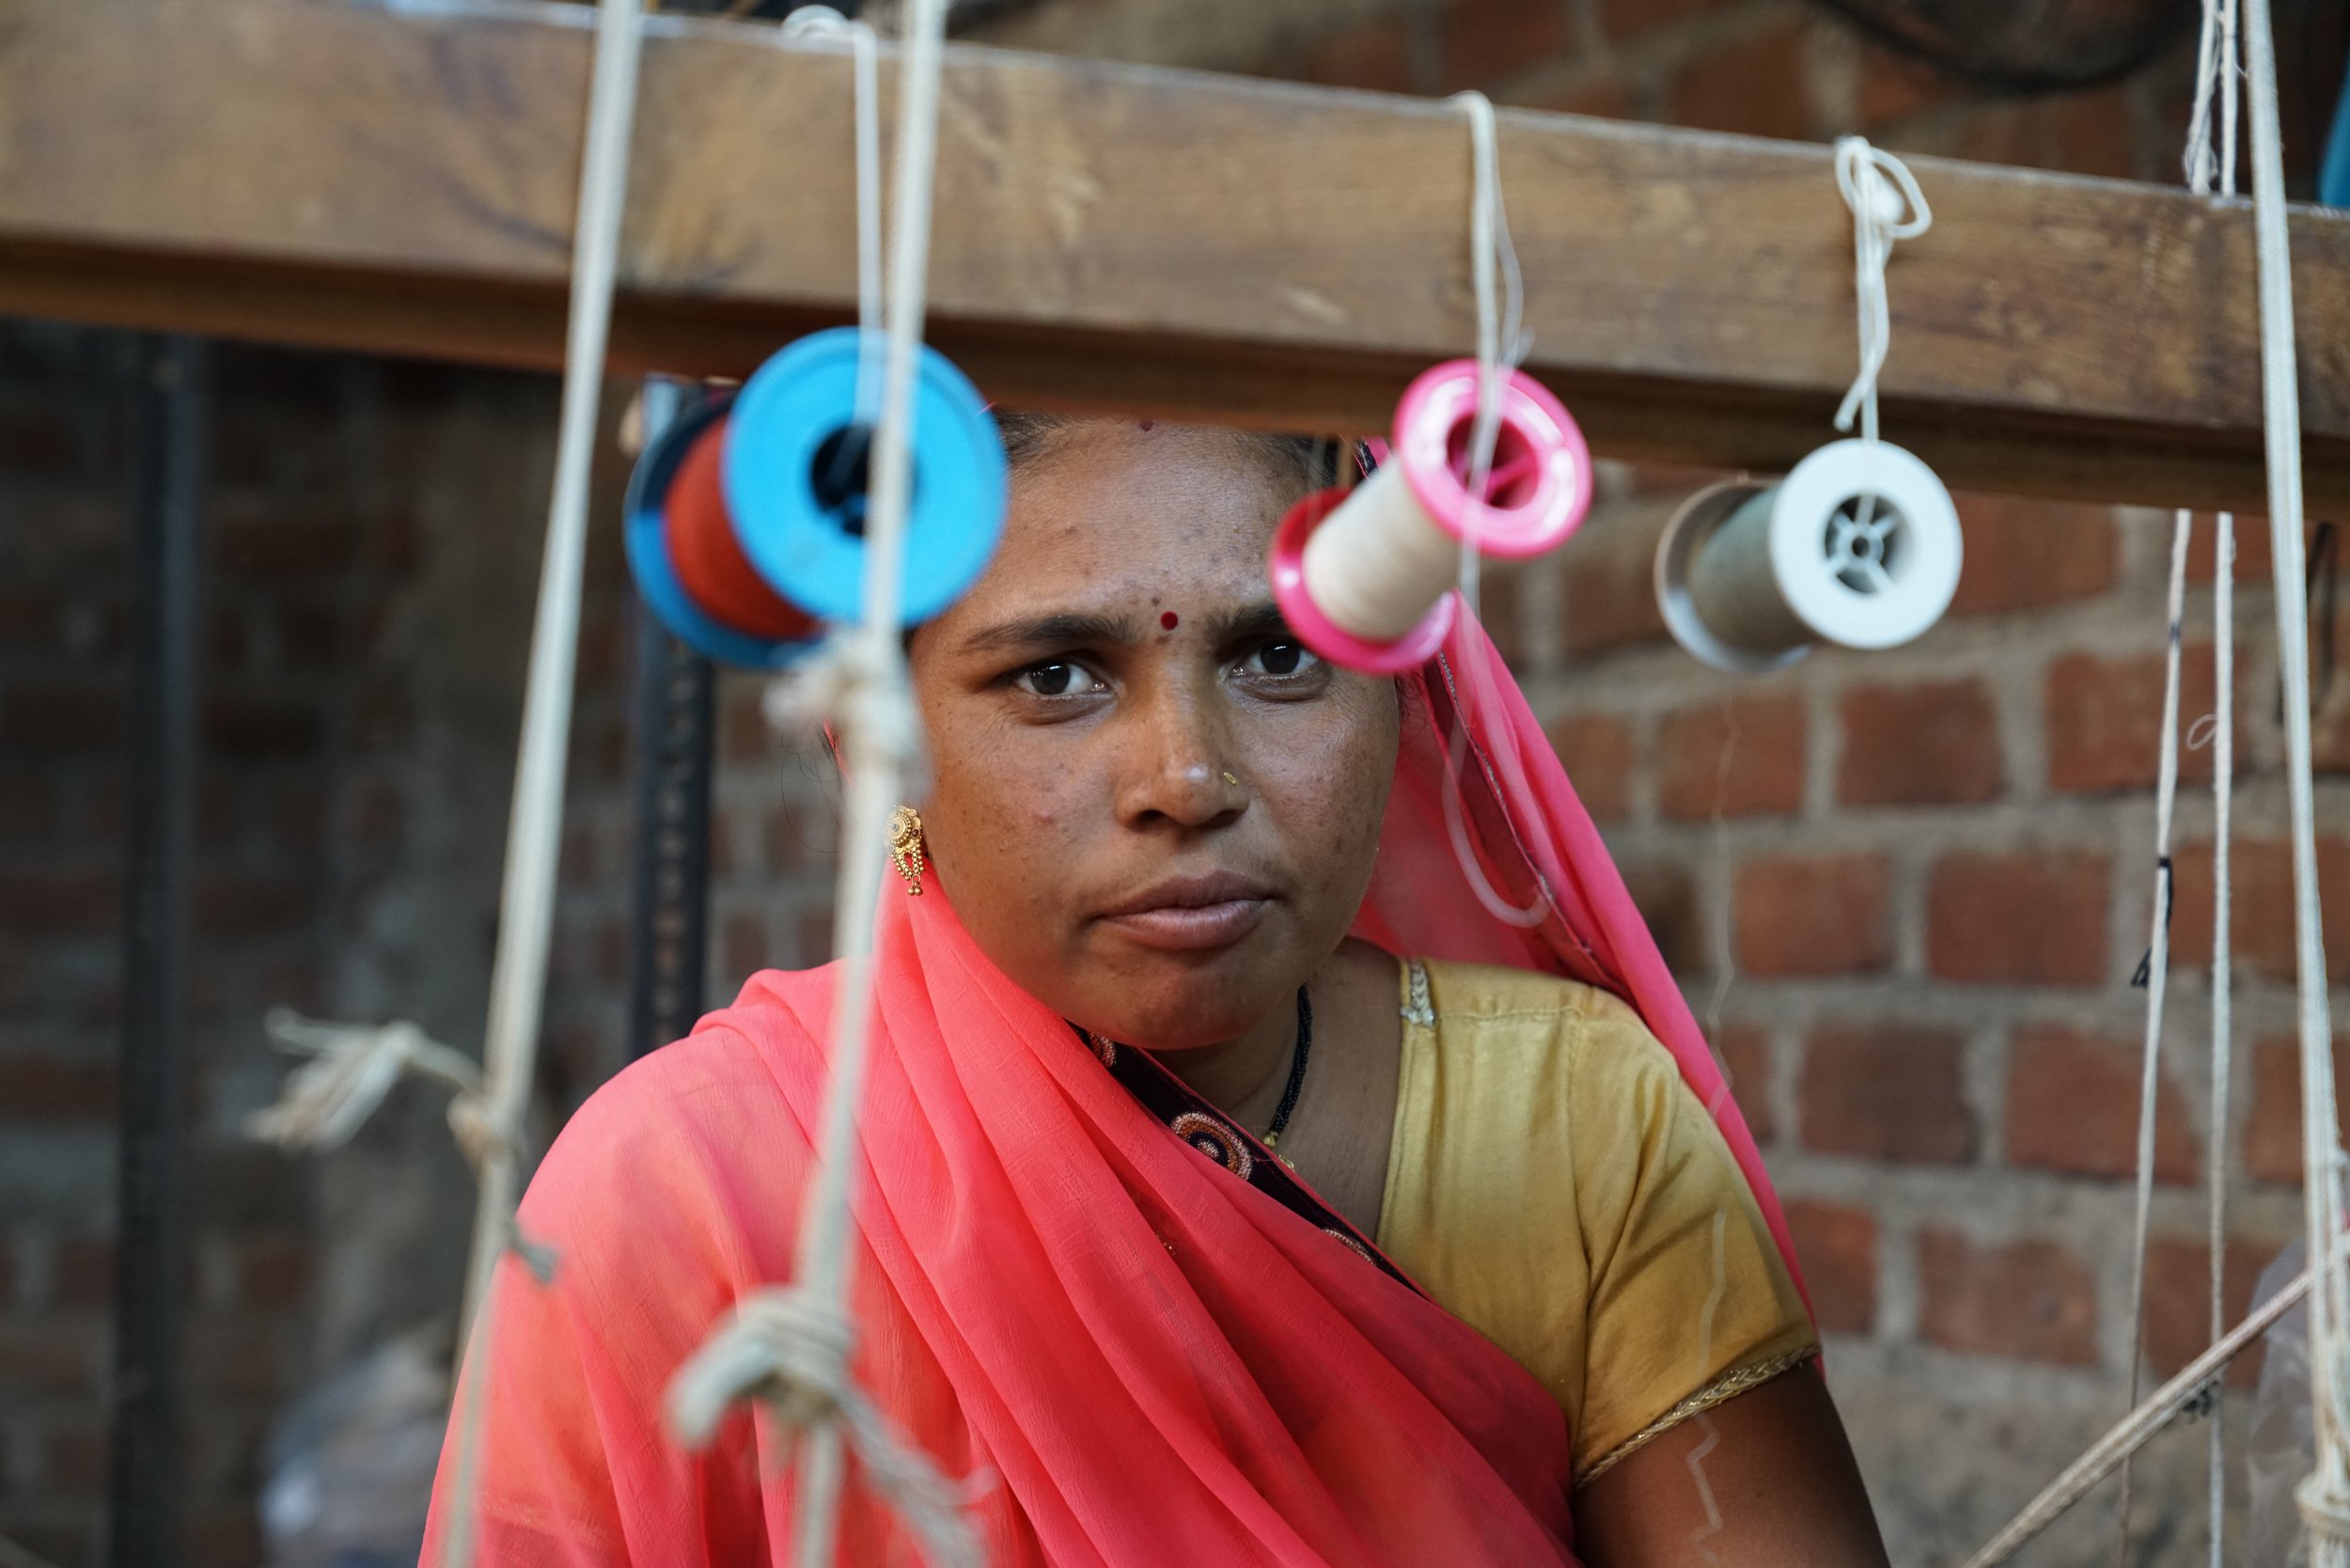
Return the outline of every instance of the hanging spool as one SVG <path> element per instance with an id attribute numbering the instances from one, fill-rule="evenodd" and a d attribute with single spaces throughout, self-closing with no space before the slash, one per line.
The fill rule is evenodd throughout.
<path id="1" fill-rule="evenodd" d="M 767 361 L 740 390 L 722 463 L 724 498 L 744 555 L 764 581 L 820 619 L 849 623 L 863 615 L 866 485 L 871 429 L 858 420 L 859 361 L 877 385 L 885 355 L 881 337 L 844 326 L 801 338 Z M 914 395 L 911 488 L 905 527 L 900 619 L 911 627 L 950 605 L 982 572 L 1000 536 L 1007 498 L 1006 461 L 995 422 L 976 389 L 943 354 L 921 348 Z"/>
<path id="2" fill-rule="evenodd" d="M 733 398 L 727 394 L 680 415 L 648 445 L 634 473 L 624 509 L 625 545 L 630 566 L 647 604 L 672 633 L 703 654 L 722 663 L 754 668 L 781 669 L 815 644 L 822 631 L 817 619 L 776 592 L 744 556 L 724 505 L 720 471 Z"/>
<path id="3" fill-rule="evenodd" d="M 1553 548 L 1573 533 L 1590 508 L 1592 478 L 1588 448 L 1579 429 L 1558 400 L 1528 376 L 1512 369 L 1501 381 L 1499 416 L 1484 500 L 1467 492 L 1479 385 L 1477 362 L 1462 359 L 1436 366 L 1413 382 L 1399 404 L 1387 461 L 1351 492 L 1326 490 L 1307 497 L 1284 515 L 1272 542 L 1273 593 L 1290 626 L 1316 653 L 1364 672 L 1392 674 L 1414 668 L 1434 655 L 1454 624 L 1461 548 L 1470 542 L 1483 555 L 1520 559 Z"/>
<path id="4" fill-rule="evenodd" d="M 633 478 L 625 513 L 628 558 L 647 602 L 673 633 L 714 660 L 753 668 L 784 668 L 821 639 L 823 621 L 854 621 L 862 612 L 866 492 L 870 429 L 855 420 L 860 335 L 847 327 L 802 338 L 770 359 L 737 395 L 709 401 L 674 421 L 647 448 Z M 935 615 L 961 595 L 985 566 L 1000 533 L 1005 503 L 1005 463 L 993 419 L 968 382 L 943 357 L 925 348 L 917 379 L 913 487 L 902 571 L 903 619 L 909 625 Z M 866 373 L 880 375 L 882 349 L 874 339 Z"/>
<path id="5" fill-rule="evenodd" d="M 1725 673 L 1758 674 L 1786 667 L 1819 642 L 1876 651 L 1910 642 L 1938 621 L 1956 589 L 1963 555 L 1960 524 L 1947 489 L 1925 463 L 1904 448 L 1880 441 L 1848 438 L 1810 453 L 1777 485 L 1737 478 L 1704 489 L 1679 508 L 1660 541 L 1654 571 L 1658 603 L 1670 634 L 1688 652 Z"/>

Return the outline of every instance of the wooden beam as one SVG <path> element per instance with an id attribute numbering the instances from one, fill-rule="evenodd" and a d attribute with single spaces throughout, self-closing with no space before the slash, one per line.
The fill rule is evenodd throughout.
<path id="1" fill-rule="evenodd" d="M 279 0 L 0 0 L 0 310 L 497 364 L 556 363 L 590 40 L 578 8 L 553 5 L 319 5 Z M 1439 102 L 956 48 L 948 62 L 932 296 L 935 340 L 997 399 L 1319 430 L 1377 428 L 1412 373 L 1472 341 L 1465 246 L 1468 141 L 1460 115 Z M 2167 188 L 1917 159 L 1936 226 L 1895 255 L 1885 429 L 1961 486 L 2158 503 L 2263 506 L 2249 213 Z M 1512 111 L 1500 118 L 1510 214 L 1526 272 L 1533 371 L 1565 397 L 1604 453 L 1733 467 L 1782 468 L 1821 441 L 1855 362 L 1850 227 L 1823 148 Z M 772 29 L 663 18 L 648 43 L 613 350 L 619 367 L 739 375 L 796 332 L 846 318 L 854 293 L 845 59 L 782 49 Z M 2350 216 L 2294 213 L 2311 505 L 2350 507 Z"/>

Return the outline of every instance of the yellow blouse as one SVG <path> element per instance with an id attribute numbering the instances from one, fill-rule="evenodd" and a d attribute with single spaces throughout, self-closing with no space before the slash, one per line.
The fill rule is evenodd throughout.
<path id="1" fill-rule="evenodd" d="M 1719 1132 L 1661 1045 L 1627 1004 L 1592 987 L 1516 970 L 1430 962 L 1403 966 L 1402 1072 L 1377 1243 L 1445 1308 L 1483 1333 L 1551 1389 L 1570 1419 L 1578 1486 L 1672 1424 L 1817 1355 L 1820 1342 L 1752 1195 Z"/>

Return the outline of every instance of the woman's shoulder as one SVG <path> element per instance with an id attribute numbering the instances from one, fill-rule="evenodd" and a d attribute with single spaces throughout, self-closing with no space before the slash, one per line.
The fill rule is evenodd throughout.
<path id="1" fill-rule="evenodd" d="M 1669 1055 L 1629 1002 L 1604 988 L 1552 975 L 1512 967 L 1417 959 L 1405 964 L 1403 1013 L 1408 1021 L 1426 1027 L 1438 1048 L 1499 1045 L 1504 1056 L 1543 1059 L 1560 1071 L 1579 1065 L 1581 1058 L 1597 1054 L 1621 1069 L 1674 1071 Z M 1537 1064 L 1530 1058 L 1513 1064 L 1522 1067 Z"/>
<path id="2" fill-rule="evenodd" d="M 524 1220 L 559 1231 L 602 1230 L 619 1216 L 702 1208 L 716 1189 L 769 1185 L 779 1178 L 796 1182 L 807 1143 L 804 1120 L 793 1107 L 810 1104 L 807 1091 L 821 1081 L 821 1040 L 832 985 L 828 969 L 791 973 L 767 971 L 752 976 L 733 1004 L 704 1016 L 688 1035 L 631 1063 L 597 1089 L 569 1118 L 541 1162 L 525 1200 Z"/>

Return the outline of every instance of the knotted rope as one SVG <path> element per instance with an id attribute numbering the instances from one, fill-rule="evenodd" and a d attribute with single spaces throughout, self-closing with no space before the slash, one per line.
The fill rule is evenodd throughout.
<path id="1" fill-rule="evenodd" d="M 861 623 L 838 636 L 800 677 L 770 691 L 771 709 L 790 722 L 832 721 L 849 775 L 834 933 L 841 972 L 828 1059 L 831 1074 L 818 1129 L 814 1177 L 805 1200 L 793 1283 L 753 1293 L 673 1378 L 667 1403 L 672 1433 L 690 1447 L 708 1442 L 725 1410 L 739 1399 L 758 1398 L 775 1419 L 797 1435 L 793 1559 L 800 1568 L 827 1568 L 834 1559 L 846 1453 L 853 1450 L 868 1482 L 911 1530 L 934 1568 L 979 1564 L 980 1544 L 951 1487 L 922 1450 L 902 1439 L 850 1376 L 855 1339 L 847 1308 L 853 1233 L 850 1180 L 861 1162 L 858 1118 L 870 1037 L 874 918 L 886 868 L 885 823 L 920 762 L 920 732 L 901 649 L 901 582 L 911 472 L 915 382 L 922 335 L 946 0 L 911 0 L 907 17 L 890 243 L 885 375 L 874 447 Z"/>
<path id="2" fill-rule="evenodd" d="M 1838 431 L 1850 431 L 1857 414 L 1864 439 L 1877 440 L 1877 381 L 1889 349 L 1890 323 L 1886 267 L 1895 242 L 1922 236 L 1932 226 L 1932 213 L 1913 176 L 1897 157 L 1872 147 L 1863 136 L 1844 136 L 1835 144 L 1835 168 L 1839 189 L 1854 218 L 1855 274 L 1859 369 L 1834 418 Z"/>
<path id="3" fill-rule="evenodd" d="M 306 1018 L 280 1007 L 266 1014 L 264 1027 L 281 1050 L 309 1058 L 289 1074 L 277 1101 L 245 1119 L 246 1135 L 290 1152 L 330 1151 L 347 1143 L 404 1075 L 437 1083 L 455 1091 L 450 1115 L 455 1127 L 462 1104 L 468 1127 L 477 1121 L 481 1083 L 480 1068 L 471 1058 L 429 1037 L 416 1024 L 403 1020 L 379 1026 L 336 1024 Z M 461 1146 L 478 1166 L 476 1148 L 460 1130 Z"/>

